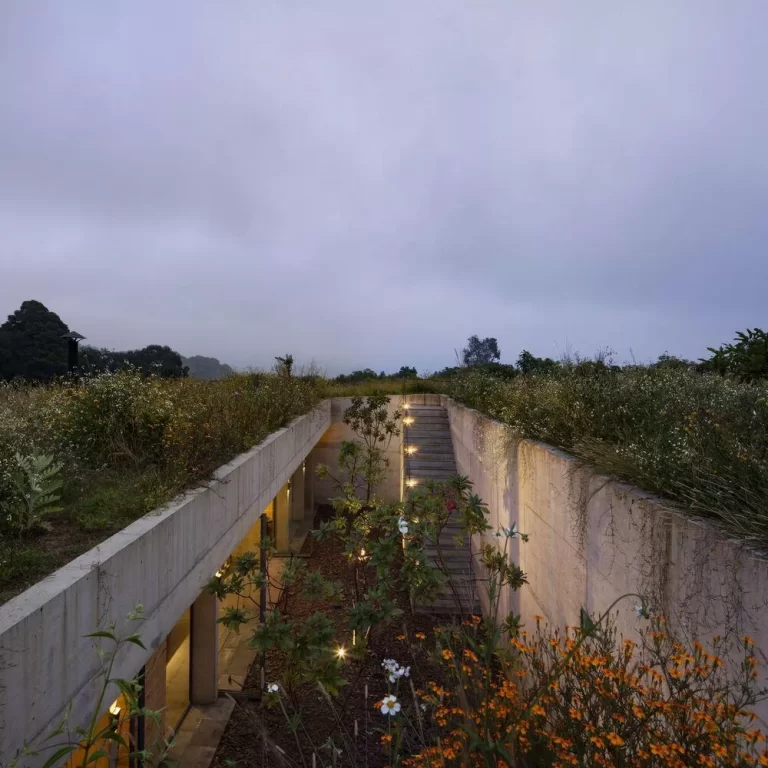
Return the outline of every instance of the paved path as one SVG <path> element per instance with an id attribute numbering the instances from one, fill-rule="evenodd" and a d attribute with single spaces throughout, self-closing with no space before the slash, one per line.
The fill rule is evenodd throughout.
<path id="1" fill-rule="evenodd" d="M 440 406 L 420 406 L 412 405 L 406 411 L 407 420 L 404 424 L 404 472 L 406 485 L 405 494 L 409 493 L 409 481 L 418 485 L 429 479 L 445 481 L 457 474 L 449 422 L 446 409 Z M 462 546 L 453 539 L 463 531 L 457 521 L 450 521 L 440 536 L 440 548 L 444 563 L 451 575 L 451 579 L 457 594 L 447 587 L 438 597 L 429 604 L 417 605 L 418 609 L 424 612 L 437 614 L 480 613 L 480 608 L 476 597 L 472 575 L 472 562 L 469 542 L 466 537 Z M 434 542 L 429 542 L 425 548 L 429 557 L 437 568 L 438 548 Z M 461 602 L 461 611 L 457 607 L 457 601 Z M 409 453 L 409 448 L 416 450 Z"/>

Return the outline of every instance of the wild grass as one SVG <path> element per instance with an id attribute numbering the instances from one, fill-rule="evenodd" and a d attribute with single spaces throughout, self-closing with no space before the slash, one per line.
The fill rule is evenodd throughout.
<path id="1" fill-rule="evenodd" d="M 612 475 L 664 497 L 679 507 L 715 520 L 736 537 L 768 545 L 768 382 L 742 383 L 728 377 L 676 368 L 655 367 L 614 370 L 569 365 L 551 374 L 528 374 L 505 380 L 470 372 L 453 377 L 445 391 L 457 400 L 511 426 L 519 437 L 540 440 L 568 451 L 605 474 Z"/>
<path id="2" fill-rule="evenodd" d="M 370 379 L 352 383 L 338 383 L 331 379 L 320 379 L 320 390 L 323 397 L 340 397 L 367 396 L 380 393 L 392 396 L 411 394 L 431 393 L 440 391 L 436 383 L 428 379 Z"/>
<path id="3" fill-rule="evenodd" d="M 223 381 L 146 378 L 135 372 L 128 371 L 46 386 L 3 386 L 0 393 L 0 601 L 142 515 L 169 500 L 184 489 L 207 479 L 217 467 L 263 440 L 269 434 L 312 408 L 320 398 L 318 382 L 299 378 L 264 374 L 235 375 Z M 63 464 L 63 510 L 48 517 L 46 527 L 22 538 L 8 526 L 4 509 L 19 501 L 13 478 L 17 452 L 25 456 L 35 452 L 49 454 Z"/>

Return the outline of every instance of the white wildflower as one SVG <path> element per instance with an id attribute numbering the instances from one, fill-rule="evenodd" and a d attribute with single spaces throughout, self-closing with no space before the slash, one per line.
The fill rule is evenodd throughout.
<path id="1" fill-rule="evenodd" d="M 279 687 L 277 683 L 269 683 L 267 689 L 269 693 L 276 693 L 279 691 Z"/>
<path id="2" fill-rule="evenodd" d="M 398 523 L 398 529 L 402 535 L 407 535 L 408 531 L 408 523 L 404 518 L 400 517 Z"/>
<path id="3" fill-rule="evenodd" d="M 398 714 L 401 708 L 400 704 L 397 700 L 396 696 L 392 695 L 388 695 L 381 701 L 381 712 L 386 715 L 393 716 Z"/>

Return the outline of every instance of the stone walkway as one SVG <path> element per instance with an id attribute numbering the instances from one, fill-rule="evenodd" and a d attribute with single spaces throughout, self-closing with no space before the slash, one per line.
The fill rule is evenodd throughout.
<path id="1" fill-rule="evenodd" d="M 454 477 L 457 473 L 449 421 L 446 409 L 440 406 L 410 405 L 405 412 L 404 427 L 404 477 L 406 498 L 411 487 L 415 487 L 429 479 L 444 481 Z M 459 522 L 451 520 L 443 531 L 440 538 L 440 553 L 434 542 L 427 543 L 426 552 L 436 568 L 438 559 L 441 555 L 454 589 L 446 587 L 436 599 L 427 604 L 416 606 L 421 611 L 434 614 L 467 614 L 481 612 L 474 585 L 470 544 L 467 540 L 463 545 L 458 545 L 454 538 L 463 532 Z"/>

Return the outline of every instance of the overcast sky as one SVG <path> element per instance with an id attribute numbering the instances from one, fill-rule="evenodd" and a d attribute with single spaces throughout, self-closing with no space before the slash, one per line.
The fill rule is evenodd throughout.
<path id="1" fill-rule="evenodd" d="M 331 373 L 360 368 L 433 370 L 454 362 L 454 351 L 471 334 L 497 336 L 505 362 L 513 362 L 522 348 L 553 357 L 569 347 L 587 354 L 610 345 L 621 359 L 647 360 L 665 351 L 696 358 L 745 327 L 768 326 L 768 2 L 741 0 L 632 1 L 350 0 L 130 0 L 1 0 L 0 13 L 0 315 L 5 316 L 27 298 L 39 299 L 94 345 L 120 349 L 167 343 L 183 353 L 212 355 L 237 366 L 270 364 L 274 355 L 290 352 L 302 363 L 313 358 Z"/>

